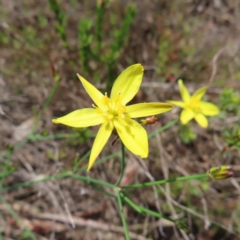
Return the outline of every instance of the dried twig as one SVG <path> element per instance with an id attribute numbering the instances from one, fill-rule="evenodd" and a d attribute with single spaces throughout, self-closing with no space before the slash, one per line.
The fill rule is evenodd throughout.
<path id="1" fill-rule="evenodd" d="M 208 85 L 209 86 L 210 86 L 217 72 L 217 66 L 218 68 L 217 63 L 217 61 L 220 56 L 224 51 L 226 48 L 226 46 L 225 46 L 219 50 L 214 56 L 212 60 L 212 70 Z"/>
<path id="2" fill-rule="evenodd" d="M 73 221 L 76 226 L 87 227 L 100 230 L 110 232 L 108 231 L 112 231 L 118 233 L 124 234 L 124 230 L 123 227 L 116 226 L 105 223 L 92 220 L 88 219 L 84 219 L 75 217 L 72 217 L 71 221 Z M 34 213 L 36 214 L 31 214 L 32 219 L 33 218 L 49 220 L 59 222 L 61 222 L 66 224 L 70 224 L 69 218 L 67 216 L 59 214 L 41 213 Z M 146 240 L 148 239 L 144 237 L 139 235 L 132 232 L 129 232 L 131 239 L 142 240 Z"/>

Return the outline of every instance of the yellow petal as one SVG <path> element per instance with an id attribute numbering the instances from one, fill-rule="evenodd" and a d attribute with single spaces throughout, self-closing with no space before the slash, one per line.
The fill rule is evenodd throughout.
<path id="1" fill-rule="evenodd" d="M 114 120 L 114 125 L 116 129 L 119 136 L 126 147 L 133 153 L 145 159 L 148 155 L 148 139 L 146 131 L 140 124 L 133 120 L 129 118 L 125 117 L 125 120 Z"/>
<path id="2" fill-rule="evenodd" d="M 188 102 L 189 98 L 190 100 L 190 95 L 187 89 L 183 83 L 183 82 L 182 80 L 178 80 L 178 83 L 180 91 L 181 96 L 184 102 Z"/>
<path id="3" fill-rule="evenodd" d="M 118 97 L 120 92 L 121 99 L 124 105 L 130 101 L 136 94 L 139 90 L 142 80 L 144 68 L 141 64 L 134 64 L 129 67 L 122 72 L 118 77 L 114 83 L 111 93 L 111 99 L 114 99 Z"/>
<path id="4" fill-rule="evenodd" d="M 86 91 L 94 102 L 98 107 L 104 107 L 103 101 L 102 101 L 104 96 L 101 92 L 85 79 L 80 75 L 78 73 L 77 75 L 79 78 L 82 84 Z"/>
<path id="5" fill-rule="evenodd" d="M 195 115 L 193 111 L 190 109 L 186 108 L 182 110 L 181 114 L 180 119 L 182 123 L 183 124 L 187 124 L 192 118 L 193 120 L 194 115 Z"/>
<path id="6" fill-rule="evenodd" d="M 88 172 L 92 167 L 101 151 L 108 140 L 111 134 L 114 127 L 113 126 L 112 122 L 104 122 L 101 126 L 94 141 L 94 142 L 91 153 L 89 162 L 88 169 L 87 168 Z"/>
<path id="7" fill-rule="evenodd" d="M 126 109 L 127 113 L 130 118 L 134 118 L 150 116 L 156 115 L 165 112 L 170 111 L 173 107 L 173 105 L 172 104 L 156 102 L 153 102 L 149 103 L 143 103 L 131 105 L 127 106 Z"/>
<path id="8" fill-rule="evenodd" d="M 183 108 L 185 108 L 186 105 L 185 102 L 175 101 L 167 101 L 170 103 L 176 106 Z"/>
<path id="9" fill-rule="evenodd" d="M 208 125 L 208 121 L 206 117 L 202 114 L 197 114 L 196 116 L 195 114 L 195 119 L 197 122 L 201 127 L 206 128 Z"/>
<path id="10" fill-rule="evenodd" d="M 207 88 L 205 87 L 203 87 L 199 89 L 192 95 L 192 99 L 196 100 L 197 101 L 201 100 L 203 96 L 206 92 Z"/>
<path id="11" fill-rule="evenodd" d="M 95 109 L 91 108 L 84 108 L 86 109 L 76 110 L 62 117 L 56 119 L 52 119 L 52 122 L 55 123 L 60 123 L 68 126 L 80 128 L 98 125 L 102 123 L 103 121 L 103 119 Z"/>
<path id="12" fill-rule="evenodd" d="M 215 104 L 208 102 L 200 102 L 200 107 L 202 114 L 204 114 L 206 116 L 214 116 L 219 114 L 219 110 L 217 106 Z"/>

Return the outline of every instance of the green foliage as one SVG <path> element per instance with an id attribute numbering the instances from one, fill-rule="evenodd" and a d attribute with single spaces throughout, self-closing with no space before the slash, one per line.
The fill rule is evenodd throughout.
<path id="1" fill-rule="evenodd" d="M 48 159 L 52 161 L 56 161 L 56 155 L 55 151 L 51 150 L 47 150 L 46 154 Z M 61 149 L 60 151 L 59 149 L 58 155 L 58 159 L 61 159 L 66 157 L 67 155 L 65 151 Z"/>
<path id="2" fill-rule="evenodd" d="M 175 223 L 177 227 L 178 228 L 184 231 L 184 232 L 188 232 L 189 230 L 189 228 L 187 224 L 186 224 L 184 219 L 179 219 L 175 221 Z"/>
<path id="3" fill-rule="evenodd" d="M 188 144 L 195 140 L 197 137 L 197 136 L 193 131 L 189 124 L 187 125 L 180 125 L 178 131 L 179 129 L 179 135 L 182 141 L 186 144 Z"/>
<path id="4" fill-rule="evenodd" d="M 66 17 L 64 13 L 61 9 L 57 1 L 58 0 L 48 0 L 50 7 L 50 8 L 53 12 L 55 15 L 57 22 L 56 26 L 55 24 L 56 32 L 57 30 L 59 36 L 62 41 L 64 47 L 68 47 L 67 39 L 66 26 Z"/>
<path id="5" fill-rule="evenodd" d="M 14 166 L 9 165 L 9 163 L 7 162 L 3 163 L 0 163 L 0 179 L 3 178 L 4 178 L 12 174 L 16 169 Z"/>
<path id="6" fill-rule="evenodd" d="M 136 14 L 136 8 L 131 5 L 128 5 L 126 10 L 120 27 L 118 25 L 118 21 L 114 21 L 111 25 L 111 29 L 106 32 L 103 27 L 104 19 L 105 14 L 107 9 L 108 0 L 105 0 L 97 3 L 96 8 L 96 22 L 93 23 L 92 19 L 87 18 L 83 18 L 79 20 L 78 41 L 79 54 L 82 67 L 85 72 L 91 70 L 90 66 L 89 64 L 90 60 L 94 60 L 101 64 L 107 65 L 107 79 L 106 92 L 112 87 L 113 82 L 115 79 L 114 68 L 115 70 L 116 63 L 119 58 L 128 36 L 130 28 Z M 103 42 L 108 42 L 108 32 L 110 32 L 112 41 L 109 44 L 110 47 L 105 52 Z M 106 36 L 104 40 L 103 36 Z"/>
<path id="7" fill-rule="evenodd" d="M 227 118 L 230 114 L 235 116 L 239 116 L 240 112 L 240 94 L 236 91 L 234 89 L 226 88 L 227 89 L 223 89 L 222 93 L 220 95 L 220 102 L 219 104 L 221 111 L 222 118 Z M 223 136 L 224 140 L 228 146 L 229 148 L 233 148 L 239 150 L 240 152 L 240 122 L 238 119 L 237 124 L 224 128 L 223 131 Z"/>
<path id="8" fill-rule="evenodd" d="M 29 26 L 25 26 L 23 29 L 22 33 L 26 42 L 30 43 L 28 44 L 32 44 L 36 45 L 37 34 L 36 28 L 35 30 L 33 27 Z M 38 46 L 34 46 L 36 47 Z"/>
<path id="9" fill-rule="evenodd" d="M 2 31 L 0 31 L 0 43 L 5 45 L 6 43 L 6 45 L 10 43 L 10 38 L 6 35 L 8 34 L 6 34 Z"/>
<path id="10" fill-rule="evenodd" d="M 114 73 L 114 69 L 118 58 L 124 46 L 124 44 L 128 36 L 129 31 L 134 18 L 136 14 L 136 8 L 129 4 L 125 13 L 124 18 L 121 24 L 121 26 L 117 31 L 115 37 L 113 37 L 114 40 L 111 45 L 111 49 L 109 53 L 104 56 L 103 57 L 103 61 L 107 63 L 108 69 L 108 75 L 106 89 L 104 90 L 108 91 L 110 90 L 112 86 L 115 79 Z M 114 27 L 116 29 L 118 29 L 115 25 Z"/>
<path id="11" fill-rule="evenodd" d="M 94 21 L 89 17 L 85 17 L 80 19 L 78 25 L 78 49 L 82 71 L 85 72 L 91 72 L 91 68 L 89 63 L 93 60 L 100 64 L 107 65 L 107 78 L 106 91 L 110 89 L 112 85 L 115 78 L 115 69 L 117 61 L 119 58 L 124 47 L 126 40 L 128 37 L 130 28 L 136 14 L 136 8 L 129 4 L 124 14 L 124 18 L 121 20 L 121 24 L 119 27 L 119 20 L 115 21 L 114 24 L 111 24 L 111 29 L 104 30 L 104 18 L 107 10 L 108 4 L 111 2 L 108 0 L 104 0 L 102 1 L 97 1 L 96 6 L 96 20 Z M 64 13 L 61 9 L 60 5 L 57 0 L 48 0 L 50 7 L 56 18 L 57 22 L 56 26 L 56 30 L 63 44 L 63 46 L 69 48 L 67 41 L 67 30 L 66 17 Z M 111 34 L 111 41 L 109 44 L 109 34 Z M 106 43 L 110 46 L 106 49 Z M 44 25 L 44 20 L 40 19 L 43 23 Z"/>
<path id="12" fill-rule="evenodd" d="M 91 56 L 93 56 L 92 52 L 91 47 L 90 45 L 93 39 L 93 35 L 90 32 L 90 31 L 92 27 L 92 22 L 90 19 L 84 18 L 79 21 L 78 40 L 80 61 L 82 65 L 83 71 L 88 70 L 89 70 L 89 60 Z"/>
<path id="13" fill-rule="evenodd" d="M 223 137 L 229 148 L 233 148 L 238 150 L 239 152 L 240 150 L 240 121 L 236 126 L 232 126 L 223 130 Z"/>
<path id="14" fill-rule="evenodd" d="M 95 137 L 95 135 L 91 134 L 91 133 L 89 129 L 90 128 L 85 128 L 75 129 L 73 128 L 72 130 L 73 134 L 77 134 L 77 137 L 73 138 L 69 138 L 68 141 L 68 143 L 72 145 L 72 146 L 76 146 L 80 144 L 84 143 L 89 139 Z"/>
<path id="15" fill-rule="evenodd" d="M 102 2 L 98 1 L 96 5 L 96 11 L 97 17 L 96 21 L 95 34 L 97 43 L 96 52 L 97 54 L 100 53 L 102 47 L 103 31 L 103 20 L 105 13 L 106 8 L 108 1 L 109 0 L 103 0 Z"/>
<path id="16" fill-rule="evenodd" d="M 20 142 L 12 147 L 8 147 L 5 152 L 0 154 L 2 161 L 0 164 L 0 193 L 9 191 L 13 189 L 22 188 L 40 182 L 69 178 L 76 179 L 106 195 L 118 201 L 121 216 L 123 223 L 126 236 L 128 236 L 127 222 L 124 215 L 123 203 L 134 209 L 137 213 L 145 215 L 148 214 L 154 217 L 166 219 L 175 223 L 178 228 L 188 231 L 188 228 L 183 220 L 173 220 L 141 206 L 141 202 L 137 204 L 133 203 L 125 194 L 126 191 L 130 195 L 129 189 L 134 188 L 133 186 L 129 185 L 125 187 L 116 187 L 116 185 L 89 177 L 92 175 L 82 176 L 86 168 L 82 163 L 89 158 L 91 149 L 82 156 L 76 155 L 74 159 L 69 160 L 74 163 L 69 172 L 66 168 L 59 174 L 49 175 L 45 178 L 41 179 L 37 179 L 8 186 L 4 185 L 4 180 L 16 170 L 12 163 L 12 154 L 14 150 L 33 142 L 60 139 L 66 139 L 66 144 L 70 144 L 74 146 L 78 146 L 94 136 L 89 129 L 75 129 L 69 134 L 62 133 L 54 135 L 44 130 L 38 134 L 38 124 L 42 119 L 46 109 L 48 108 L 58 86 L 60 80 L 60 76 L 57 72 L 53 77 L 54 86 L 41 111 L 36 112 L 36 121 L 31 133 L 26 140 Z M 78 20 L 78 53 L 80 57 L 81 71 L 89 72 L 97 78 L 103 75 L 100 70 L 92 72 L 92 68 L 90 62 L 95 62 L 98 68 L 102 66 L 107 66 L 107 81 L 106 90 L 110 89 L 115 78 L 115 70 L 117 62 L 121 55 L 129 35 L 130 29 L 136 14 L 136 8 L 128 4 L 122 17 L 119 16 L 115 13 L 110 13 L 108 22 L 105 21 L 107 11 L 110 4 L 110 0 L 96 1 L 96 7 L 94 17 L 84 17 Z M 164 76 L 179 74 L 182 62 L 177 60 L 194 54 L 196 50 L 185 43 L 180 43 L 180 49 L 175 48 L 177 40 L 174 30 L 169 32 L 165 31 L 161 36 L 159 44 L 159 50 L 157 68 L 158 73 Z M 182 193 L 183 188 L 187 189 L 187 194 L 183 195 L 183 200 L 189 208 L 193 210 L 198 208 L 192 202 L 192 197 L 198 198 L 202 191 L 208 190 L 209 186 L 209 181 L 201 181 L 201 188 L 197 188 L 189 181 L 195 179 L 206 179 L 207 177 L 204 173 L 199 176 L 195 175 L 176 178 L 174 175 L 170 179 L 138 184 L 139 188 L 174 182 L 171 197 L 176 200 Z M 56 30 L 63 45 L 69 50 L 67 31 L 67 16 L 61 8 L 62 1 L 57 0 L 48 0 L 50 7 L 56 18 Z M 232 89 L 224 89 L 220 97 L 220 106 L 224 119 L 229 114 L 239 116 L 240 110 L 240 97 L 238 93 Z M 237 125 L 224 129 L 223 133 L 224 139 L 228 146 L 240 150 L 240 122 Z M 38 32 L 34 27 L 28 26 L 24 26 L 21 30 L 21 36 L 27 44 L 25 45 L 37 48 L 42 45 L 41 39 L 38 39 Z M 11 33 L 2 31 L 0 34 L 0 43 L 5 45 L 12 44 L 18 49 L 23 49 L 23 43 L 17 38 L 17 34 L 12 37 Z M 188 144 L 195 140 L 197 136 L 188 124 L 179 126 L 179 135 L 183 142 Z M 23 230 L 19 239 L 35 239 L 34 235 L 28 229 L 22 228 Z M 19 65 L 19 69 L 24 68 L 29 64 L 25 57 L 16 56 L 16 61 Z M 47 17 L 39 15 L 36 19 L 42 28 L 46 28 L 48 24 Z M 118 156 L 119 152 L 114 152 L 113 154 L 98 160 L 98 164 Z M 7 210 L 19 224 L 19 221 L 17 216 L 6 203 L 0 201 L 5 204 Z M 155 135 L 166 130 L 166 126 L 170 127 L 177 122 L 174 120 L 170 125 L 166 125 L 154 133 Z M 122 167 L 117 186 L 119 185 L 122 179 L 125 168 L 122 159 Z M 46 152 L 48 158 L 54 160 L 54 152 L 48 149 Z M 66 151 L 61 149 L 59 151 L 60 159 L 68 156 Z M 78 0 L 72 0 L 68 3 L 77 8 Z M 169 203 L 165 203 L 164 209 L 170 212 Z M 106 173 L 112 172 L 112 168 L 107 168 Z M 176 212 L 182 213 L 182 209 L 176 208 Z M 19 91 L 23 91 L 20 86 L 13 86 L 13 88 L 19 87 Z M 183 185 L 182 180 L 190 180 Z M 202 65 L 200 64 L 195 67 L 201 69 Z M 190 34 L 190 30 L 186 29 L 186 34 Z M 122 158 L 126 154 L 122 150 Z M 110 193 L 107 192 L 106 188 L 110 188 Z M 224 210 L 224 208 L 220 208 L 219 212 Z M 181 17 L 180 22 L 185 21 Z M 116 195 L 110 194 L 115 191 Z M 159 192 L 159 195 L 164 193 Z"/>
<path id="17" fill-rule="evenodd" d="M 128 5 L 128 6 L 121 24 L 121 26 L 117 32 L 116 33 L 116 38 L 113 42 L 111 47 L 113 56 L 113 60 L 115 60 L 114 57 L 114 53 L 119 53 L 123 46 L 126 39 L 126 36 L 128 36 L 128 33 L 130 29 L 130 27 L 136 14 L 136 8 L 131 5 Z"/>
<path id="18" fill-rule="evenodd" d="M 6 161 L 4 163 L 0 163 L 0 191 L 4 183 L 6 177 L 10 175 L 16 170 L 15 167 L 12 166 L 11 163 L 12 154 L 14 149 L 12 146 L 8 146 L 6 152 L 7 153 L 6 156 Z"/>
<path id="19" fill-rule="evenodd" d="M 219 106 L 222 111 L 226 114 L 227 113 L 233 113 L 234 115 L 238 115 L 240 112 L 240 94 L 236 91 L 233 90 L 235 89 L 226 88 L 224 88 L 220 95 L 220 99 Z"/>
<path id="20" fill-rule="evenodd" d="M 44 28 L 47 27 L 48 23 L 48 22 L 47 18 L 43 15 L 38 15 L 37 19 L 38 18 L 39 25 Z"/>
<path id="21" fill-rule="evenodd" d="M 23 233 L 20 235 L 20 240 L 21 240 L 36 239 L 33 234 L 34 233 L 29 232 L 29 230 L 24 229 Z"/>

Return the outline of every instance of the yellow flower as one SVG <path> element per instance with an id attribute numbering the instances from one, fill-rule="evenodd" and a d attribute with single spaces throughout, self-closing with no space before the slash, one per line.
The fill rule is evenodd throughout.
<path id="1" fill-rule="evenodd" d="M 148 157 L 148 139 L 146 131 L 138 122 L 132 119 L 142 117 L 156 115 L 170 110 L 173 108 L 173 104 L 156 102 L 148 103 L 143 103 L 126 106 L 127 103 L 133 99 L 140 87 L 142 80 L 144 70 L 142 64 L 136 64 L 129 67 L 122 72 L 116 80 L 113 86 L 110 97 L 107 96 L 107 93 L 104 95 L 84 78 L 78 74 L 78 76 L 83 86 L 95 104 L 92 108 L 86 108 L 74 111 L 62 117 L 51 120 L 55 123 L 59 123 L 78 128 L 82 128 L 101 124 L 100 128 L 94 142 L 91 153 L 88 168 L 90 170 L 110 136 L 114 128 L 115 128 L 121 140 L 124 144 L 131 152 L 144 158 Z"/>
<path id="2" fill-rule="evenodd" d="M 204 116 L 213 116 L 218 115 L 219 111 L 218 107 L 214 104 L 209 102 L 206 102 L 201 100 L 207 89 L 206 87 L 203 87 L 198 90 L 191 96 L 190 95 L 188 91 L 184 85 L 182 80 L 179 80 L 178 83 L 180 90 L 180 92 L 183 102 L 177 101 L 167 101 L 175 105 L 180 107 L 184 109 L 181 113 L 180 119 L 182 123 L 182 124 L 186 124 L 191 120 L 194 118 L 198 123 L 201 127 L 206 128 L 208 125 L 208 121 L 206 117 Z"/>

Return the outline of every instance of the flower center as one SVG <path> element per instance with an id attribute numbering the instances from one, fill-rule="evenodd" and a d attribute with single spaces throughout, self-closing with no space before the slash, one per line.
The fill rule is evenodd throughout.
<path id="1" fill-rule="evenodd" d="M 199 112 L 200 102 L 201 101 L 195 100 L 190 100 L 188 104 L 189 105 L 187 106 L 195 112 Z"/>
<path id="2" fill-rule="evenodd" d="M 126 108 L 125 110 L 125 105 L 122 104 L 121 97 L 121 92 L 119 92 L 117 97 L 114 99 L 110 99 L 107 95 L 107 93 L 105 93 L 105 95 L 102 100 L 104 107 L 102 108 L 97 108 L 97 110 L 102 117 L 107 121 L 112 121 L 113 119 L 122 118 L 122 120 L 125 116 L 125 114 Z"/>

